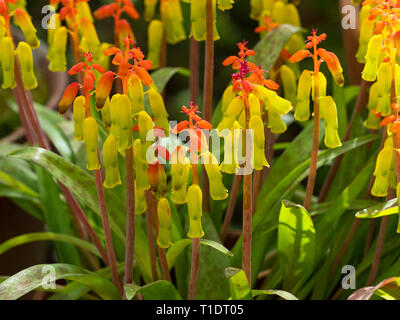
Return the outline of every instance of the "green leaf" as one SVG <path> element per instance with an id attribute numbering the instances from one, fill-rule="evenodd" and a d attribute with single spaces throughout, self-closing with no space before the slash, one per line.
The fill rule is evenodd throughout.
<path id="1" fill-rule="evenodd" d="M 90 252 L 94 254 L 99 257 L 101 257 L 98 252 L 98 251 L 94 245 L 88 242 L 76 237 L 68 235 L 48 232 L 42 232 L 38 233 L 30 233 L 18 236 L 15 237 L 4 242 L 0 245 L 0 255 L 18 246 L 38 241 L 55 241 L 67 243 L 74 245 L 80 248 Z"/>
<path id="2" fill-rule="evenodd" d="M 394 198 L 378 205 L 358 211 L 355 215 L 358 218 L 363 218 L 361 219 L 370 218 L 376 218 L 390 215 L 398 213 L 398 211 L 397 198 Z"/>
<path id="3" fill-rule="evenodd" d="M 50 174 L 40 167 L 36 167 L 37 171 L 41 202 L 44 208 L 44 220 L 50 232 L 58 233 L 68 235 L 73 235 L 74 233 L 72 226 L 72 217 L 69 209 L 65 202 L 61 199 L 59 186 L 54 181 Z M 76 248 L 70 244 L 57 242 L 55 246 L 57 254 L 57 262 L 80 265 L 80 260 L 78 252 Z"/>
<path id="4" fill-rule="evenodd" d="M 315 231 L 313 223 L 307 211 L 302 206 L 283 200 L 279 216 L 278 237 L 278 246 L 279 262 L 284 281 L 284 288 L 288 289 L 293 287 L 300 282 L 303 283 L 306 278 L 312 273 L 315 262 L 315 251 L 316 247 L 315 240 Z"/>
<path id="5" fill-rule="evenodd" d="M 182 300 L 182 298 L 179 294 L 176 288 L 168 281 L 163 280 L 159 281 L 156 281 L 149 284 L 141 287 L 133 284 L 129 284 L 125 285 L 125 293 L 128 300 L 132 300 L 140 291 L 142 293 L 144 300 Z"/>
<path id="6" fill-rule="evenodd" d="M 239 269 L 229 267 L 225 269 L 225 275 L 229 280 L 231 295 L 232 300 L 252 300 L 252 296 L 247 277 L 244 271 Z"/>
<path id="7" fill-rule="evenodd" d="M 249 60 L 257 65 L 260 65 L 263 70 L 270 71 L 279 57 L 282 50 L 289 39 L 292 35 L 303 30 L 298 27 L 286 24 L 282 24 L 277 28 L 271 31 L 261 40 L 257 44 L 254 48 L 256 55 Z"/>
<path id="8" fill-rule="evenodd" d="M 177 259 L 180 255 L 188 246 L 192 244 L 192 240 L 190 239 L 181 239 L 174 243 L 168 250 L 167 255 L 166 253 L 169 268 L 172 269 L 173 265 L 174 266 Z M 211 247 L 224 254 L 228 256 L 233 256 L 233 253 L 231 252 L 220 243 L 210 240 L 205 239 L 201 239 L 199 244 L 205 245 Z"/>
<path id="9" fill-rule="evenodd" d="M 12 276 L 0 284 L 0 300 L 15 300 L 36 289 L 42 286 L 43 283 L 48 284 L 45 280 L 50 280 L 51 276 L 55 276 L 51 280 L 57 280 L 62 279 L 74 281 L 85 285 L 89 287 L 106 300 L 121 299 L 121 297 L 116 287 L 108 280 L 99 276 L 92 272 L 77 266 L 65 264 L 45 264 L 41 265 L 36 265 L 23 270 Z M 54 273 L 49 271 L 53 269 Z"/>
<path id="10" fill-rule="evenodd" d="M 164 67 L 166 68 L 162 68 L 155 71 L 151 74 L 153 80 L 156 86 L 160 92 L 164 90 L 167 84 L 171 79 L 174 75 L 179 74 L 188 77 L 190 76 L 190 72 L 188 69 L 177 67 Z"/>
<path id="11" fill-rule="evenodd" d="M 290 293 L 286 291 L 280 290 L 252 290 L 252 296 L 255 297 L 262 295 L 276 295 L 286 300 L 299 300 L 297 297 Z"/>

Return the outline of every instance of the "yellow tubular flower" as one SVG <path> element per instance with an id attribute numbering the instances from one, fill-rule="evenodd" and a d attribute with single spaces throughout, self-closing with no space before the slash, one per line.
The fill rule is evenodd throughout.
<path id="1" fill-rule="evenodd" d="M 121 96 L 120 94 L 115 94 L 111 99 L 110 104 L 111 124 L 110 134 L 114 135 L 118 140 L 120 136 L 120 130 L 118 118 L 119 100 Z"/>
<path id="2" fill-rule="evenodd" d="M 250 103 L 251 115 L 249 122 L 249 129 L 254 131 L 254 141 L 253 162 L 254 160 L 253 167 L 254 169 L 259 171 L 262 170 L 265 166 L 269 167 L 268 161 L 267 161 L 265 153 L 265 135 L 264 124 L 261 117 L 259 103 L 258 99 L 254 95 L 250 95 L 249 102 Z"/>
<path id="3" fill-rule="evenodd" d="M 202 227 L 201 219 L 202 215 L 202 191 L 198 185 L 192 185 L 188 188 L 187 195 L 188 205 L 189 223 L 189 227 L 188 238 L 203 238 L 204 234 Z"/>
<path id="4" fill-rule="evenodd" d="M 231 85 L 225 89 L 225 90 L 223 94 L 221 111 L 223 115 L 232 101 L 236 96 L 236 94 L 233 90 L 233 86 Z"/>
<path id="5" fill-rule="evenodd" d="M 86 101 L 84 96 L 78 96 L 74 101 L 73 106 L 73 110 L 74 132 L 74 139 L 78 141 L 82 141 L 84 139 L 83 132 L 83 124 L 85 119 L 86 113 L 86 109 L 85 107 Z"/>
<path id="6" fill-rule="evenodd" d="M 113 188 L 121 184 L 121 180 L 120 175 L 118 164 L 118 142 L 115 136 L 110 134 L 103 144 L 103 164 L 105 172 L 105 176 L 104 187 L 107 188 Z"/>
<path id="7" fill-rule="evenodd" d="M 144 111 L 142 111 L 137 114 L 138 120 L 139 132 L 139 136 L 141 144 L 141 149 L 140 153 L 142 159 L 151 162 L 155 159 L 148 159 L 147 158 L 147 151 L 152 145 L 155 139 L 153 129 L 153 121 L 149 115 Z M 152 157 L 153 158 L 154 158 L 154 152 Z"/>
<path id="8" fill-rule="evenodd" d="M 158 2 L 158 0 L 145 0 L 144 2 L 145 6 L 145 10 L 144 15 L 146 21 L 151 21 L 153 18 L 155 11 L 156 6 Z"/>
<path id="9" fill-rule="evenodd" d="M 255 19 L 253 20 L 258 20 L 261 15 L 261 14 L 263 11 L 263 0 L 251 0 L 250 3 L 251 7 L 250 18 Z"/>
<path id="10" fill-rule="evenodd" d="M 285 23 L 293 25 L 299 27 L 301 26 L 301 22 L 299 13 L 297 7 L 292 3 L 288 3 L 290 4 L 287 4 L 285 9 L 286 16 L 284 21 Z"/>
<path id="11" fill-rule="evenodd" d="M 307 121 L 310 116 L 310 97 L 312 85 L 312 73 L 308 70 L 304 70 L 301 75 L 299 81 L 297 95 L 297 102 L 295 111 L 294 116 L 297 121 Z"/>
<path id="12" fill-rule="evenodd" d="M 55 72 L 61 72 L 66 71 L 67 65 L 67 60 L 66 55 L 68 36 L 68 32 L 66 27 L 60 27 L 55 31 L 48 58 L 50 63 L 49 66 L 49 70 Z"/>
<path id="13" fill-rule="evenodd" d="M 395 69 L 395 88 L 397 100 L 400 95 L 400 65 L 398 64 L 396 64 Z"/>
<path id="14" fill-rule="evenodd" d="M 285 99 L 278 96 L 276 92 L 259 85 L 255 85 L 252 92 L 255 96 L 263 101 L 266 109 L 270 110 L 280 115 L 284 115 L 288 113 L 292 108 L 291 102 Z"/>
<path id="15" fill-rule="evenodd" d="M 141 215 L 145 213 L 147 209 L 147 204 L 145 198 L 145 190 L 136 188 L 136 181 L 135 183 L 135 215 Z"/>
<path id="16" fill-rule="evenodd" d="M 101 49 L 101 44 L 99 39 L 95 28 L 93 24 L 90 20 L 86 18 L 82 18 L 80 24 L 80 30 L 82 34 L 82 36 L 86 38 L 87 42 L 87 44 L 91 53 L 93 53 L 93 56 L 96 60 L 102 54 Z"/>
<path id="17" fill-rule="evenodd" d="M 195 0 L 197 1 L 192 1 L 191 6 L 191 20 L 192 24 L 191 31 L 191 36 L 193 36 L 196 41 L 204 41 L 206 38 L 206 4 L 207 0 Z M 213 7 L 214 29 L 214 42 L 220 38 L 216 25 L 216 0 L 213 0 Z"/>
<path id="18" fill-rule="evenodd" d="M 373 130 L 378 130 L 380 127 L 380 118 L 375 116 L 373 112 L 373 110 L 377 107 L 378 103 L 378 84 L 374 83 L 370 88 L 368 104 L 367 107 L 369 111 L 367 120 L 363 123 L 366 128 Z"/>
<path id="19" fill-rule="evenodd" d="M 326 96 L 326 92 L 327 82 L 326 78 L 322 72 L 319 72 L 318 75 L 318 97 L 320 99 Z M 315 100 L 314 97 L 314 87 L 315 89 L 314 80 L 314 75 L 312 78 L 312 99 Z"/>
<path id="20" fill-rule="evenodd" d="M 365 58 L 367 51 L 369 41 L 373 35 L 374 30 L 375 26 L 375 21 L 371 20 L 367 17 L 365 17 L 361 24 L 360 28 L 359 45 L 358 52 L 357 50 L 356 57 L 358 62 L 361 63 L 366 63 Z M 363 11 L 366 7 L 364 5 L 361 10 Z"/>
<path id="21" fill-rule="evenodd" d="M 155 125 L 157 127 L 163 128 L 164 133 L 168 138 L 169 134 L 169 130 L 168 113 L 167 113 L 163 99 L 161 95 L 153 89 L 150 89 L 148 93 L 150 105 L 151 107 L 154 119 Z"/>
<path id="22" fill-rule="evenodd" d="M 161 21 L 155 19 L 149 24 L 148 29 L 148 52 L 147 59 L 152 61 L 153 63 L 153 69 L 155 69 L 159 68 L 160 64 L 160 60 L 162 43 L 163 33 L 164 33 L 163 28 L 164 30 L 163 25 Z"/>
<path id="23" fill-rule="evenodd" d="M 228 10 L 232 9 L 233 6 L 232 5 L 234 4 L 234 0 L 218 0 L 218 9 L 222 10 L 220 11 Z"/>
<path id="24" fill-rule="evenodd" d="M 160 5 L 161 15 L 161 19 L 165 28 L 166 36 L 166 41 L 171 44 L 175 44 L 185 39 L 186 39 L 186 33 L 183 26 L 183 19 L 181 7 L 179 0 L 165 0 L 161 2 L 161 7 Z"/>
<path id="25" fill-rule="evenodd" d="M 159 223 L 159 226 L 157 242 L 158 246 L 165 249 L 170 247 L 172 245 L 172 241 L 171 234 L 172 226 L 171 209 L 168 200 L 165 198 L 163 198 L 158 201 L 157 211 Z"/>
<path id="26" fill-rule="evenodd" d="M 375 81 L 377 74 L 378 68 L 379 58 L 381 51 L 383 38 L 381 34 L 375 35 L 369 40 L 367 52 L 365 57 L 366 63 L 363 70 L 362 74 L 362 78 L 366 81 L 370 81 L 371 82 Z"/>
<path id="27" fill-rule="evenodd" d="M 136 184 L 136 188 L 142 190 L 148 190 L 150 187 L 148 176 L 147 172 L 148 166 L 147 162 L 142 158 L 141 153 L 141 146 L 140 139 L 136 139 L 133 144 L 133 148 L 135 163 Z"/>
<path id="28" fill-rule="evenodd" d="M 381 113 L 383 117 L 391 114 L 391 107 L 390 96 L 392 77 L 391 67 L 389 63 L 381 63 L 377 73 L 378 95 L 378 103 L 376 109 L 377 113 Z"/>
<path id="29" fill-rule="evenodd" d="M 14 77 L 14 66 L 15 62 L 14 51 L 14 45 L 12 39 L 9 37 L 5 37 L 1 39 L 0 44 L 1 49 L 0 52 L 0 57 L 1 65 L 3 76 L 3 86 L 2 84 L 3 89 L 11 88 L 12 90 L 16 85 Z"/>
<path id="30" fill-rule="evenodd" d="M 173 191 L 176 191 L 186 187 L 188 182 L 190 167 L 190 162 L 188 158 L 184 156 L 184 151 L 181 147 L 177 147 L 174 151 L 171 156 L 171 174 L 172 180 L 171 182 Z"/>
<path id="31" fill-rule="evenodd" d="M 393 142 L 392 137 L 388 137 L 385 142 L 384 148 L 379 152 L 376 162 L 376 165 L 374 173 L 375 179 L 371 192 L 372 195 L 378 197 L 383 197 L 387 196 L 387 193 L 389 185 L 391 169 L 394 163 L 393 148 Z"/>
<path id="32" fill-rule="evenodd" d="M 272 19 L 273 21 L 278 23 L 281 24 L 285 23 L 286 17 L 287 19 L 286 5 L 284 2 L 280 1 L 276 1 L 273 6 L 272 11 Z"/>
<path id="33" fill-rule="evenodd" d="M 132 104 L 132 113 L 135 114 L 141 111 L 144 111 L 144 96 L 143 85 L 139 77 L 135 75 L 133 75 L 129 78 L 128 89 L 128 94 L 131 100 Z"/>
<path id="34" fill-rule="evenodd" d="M 279 134 L 284 132 L 287 130 L 287 126 L 283 120 L 282 121 L 281 115 L 274 110 L 273 109 L 269 109 L 268 112 L 268 128 L 270 128 L 272 133 L 277 134 Z"/>
<path id="35" fill-rule="evenodd" d="M 89 2 L 82 1 L 80 2 L 76 2 L 76 6 L 78 13 L 79 18 L 85 18 L 89 20 L 89 21 L 93 23 L 94 20 L 92 15 L 90 7 L 88 3 Z"/>
<path id="36" fill-rule="evenodd" d="M 130 148 L 132 145 L 132 131 L 133 127 L 132 125 L 131 110 L 132 106 L 128 95 L 124 94 L 119 97 L 118 102 L 117 116 L 118 126 L 120 131 L 119 142 L 119 146 L 120 150 L 124 150 Z"/>
<path id="37" fill-rule="evenodd" d="M 225 129 L 229 129 L 229 130 L 233 129 L 234 123 L 238 117 L 244 109 L 244 105 L 243 98 L 239 96 L 236 96 L 230 103 L 225 112 L 222 120 L 218 126 L 216 130 L 221 131 Z"/>
<path id="38" fill-rule="evenodd" d="M 321 116 L 323 115 L 325 126 L 325 137 L 324 141 L 325 145 L 329 148 L 336 148 L 342 145 L 340 138 L 338 134 L 338 121 L 336 104 L 331 96 L 327 96 L 320 99 Z"/>
<path id="39" fill-rule="evenodd" d="M 22 31 L 25 37 L 27 43 L 34 49 L 38 48 L 40 44 L 40 42 L 37 36 L 37 31 L 35 27 L 34 27 L 32 23 L 31 18 L 27 12 L 22 9 L 16 9 L 15 12 L 15 16 L 17 20 L 18 24 Z"/>
<path id="40" fill-rule="evenodd" d="M 210 151 L 206 151 L 202 156 L 204 166 L 206 170 L 209 181 L 211 198 L 214 200 L 225 200 L 228 196 L 228 192 L 223 184 L 221 171 L 220 171 L 218 162 L 214 155 Z"/>
<path id="41" fill-rule="evenodd" d="M 6 34 L 6 24 L 5 20 L 3 16 L 0 16 L 0 41 Z"/>
<path id="42" fill-rule="evenodd" d="M 105 102 L 105 103 L 103 107 L 100 111 L 101 113 L 101 117 L 104 124 L 104 125 L 108 132 L 109 131 L 111 127 L 111 114 L 110 101 L 109 97 L 108 97 Z"/>
<path id="43" fill-rule="evenodd" d="M 31 90 L 36 88 L 38 84 L 36 77 L 34 73 L 34 67 L 32 51 L 31 47 L 25 42 L 21 41 L 18 45 L 16 51 L 20 65 L 21 69 L 21 73 L 23 85 L 26 90 Z"/>
<path id="44" fill-rule="evenodd" d="M 280 74 L 284 91 L 284 98 L 290 101 L 294 106 L 296 103 L 296 96 L 297 88 L 296 77 L 292 69 L 285 65 L 281 65 L 283 66 L 280 69 Z"/>
<path id="45" fill-rule="evenodd" d="M 91 171 L 100 169 L 100 166 L 98 156 L 98 129 L 96 120 L 92 117 L 89 117 L 84 120 L 84 127 L 83 132 L 85 143 L 87 155 L 87 169 Z"/>
<path id="46" fill-rule="evenodd" d="M 234 129 L 241 129 L 239 124 L 236 120 L 232 130 L 228 131 L 223 135 L 224 139 L 224 161 L 221 163 L 220 168 L 221 171 L 228 174 L 236 174 L 239 167 L 238 160 L 238 154 L 242 150 L 235 150 L 235 141 L 238 142 L 241 134 L 241 131 Z"/>

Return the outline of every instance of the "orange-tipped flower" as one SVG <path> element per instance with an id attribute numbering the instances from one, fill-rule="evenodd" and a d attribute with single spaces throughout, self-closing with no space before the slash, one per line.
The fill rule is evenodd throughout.
<path id="1" fill-rule="evenodd" d="M 339 60 L 335 54 L 326 50 L 322 48 L 318 48 L 318 53 L 320 56 L 326 63 L 335 81 L 339 86 L 344 86 L 343 70 L 339 61 Z"/>
<path id="2" fill-rule="evenodd" d="M 40 43 L 39 39 L 37 37 L 37 31 L 35 27 L 33 25 L 30 17 L 28 13 L 25 11 L 21 9 L 16 9 L 15 14 L 19 25 L 25 37 L 28 44 L 34 49 L 39 47 Z"/>
<path id="3" fill-rule="evenodd" d="M 289 60 L 292 63 L 296 63 L 301 61 L 307 57 L 311 56 L 311 54 L 309 50 L 300 50 L 290 57 Z"/>
<path id="4" fill-rule="evenodd" d="M 111 71 L 104 73 L 99 80 L 98 86 L 97 86 L 95 95 L 96 99 L 96 108 L 100 111 L 103 107 L 107 98 L 108 98 L 112 89 L 114 75 L 112 71 Z"/>
<path id="5" fill-rule="evenodd" d="M 78 93 L 80 87 L 79 83 L 74 82 L 67 87 L 61 100 L 59 104 L 59 114 L 62 115 L 66 113 L 68 109 L 73 103 Z"/>

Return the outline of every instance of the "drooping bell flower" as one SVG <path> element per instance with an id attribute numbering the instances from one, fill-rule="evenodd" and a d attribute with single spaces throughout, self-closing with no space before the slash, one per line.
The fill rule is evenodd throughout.
<path id="1" fill-rule="evenodd" d="M 201 216 L 202 218 L 202 191 L 198 185 L 191 185 L 188 189 L 187 193 L 189 220 L 189 228 L 188 237 L 193 239 L 194 238 L 203 238 L 204 234 L 202 227 Z"/>
<path id="2" fill-rule="evenodd" d="M 86 18 L 82 18 L 80 22 L 80 29 L 83 37 L 87 38 L 87 43 L 90 51 L 96 59 L 101 55 L 101 44 L 99 39 L 95 28 L 93 24 L 90 20 Z"/>
<path id="3" fill-rule="evenodd" d="M 388 116 L 391 112 L 391 105 L 390 96 L 392 81 L 392 71 L 390 63 L 381 63 L 378 70 L 377 74 L 378 94 L 378 103 L 376 107 L 376 113 L 380 113 L 383 116 Z"/>
<path id="4" fill-rule="evenodd" d="M 379 125 L 380 121 L 380 117 L 378 117 L 374 111 L 376 108 L 378 104 L 378 84 L 374 83 L 370 88 L 369 94 L 369 98 L 367 106 L 368 110 L 369 110 L 368 117 L 363 123 L 366 128 L 373 130 L 377 130 L 381 127 Z"/>
<path id="5" fill-rule="evenodd" d="M 150 21 L 153 19 L 155 11 L 156 6 L 158 2 L 158 0 L 145 0 L 144 2 L 145 6 L 145 10 L 144 15 L 146 21 Z"/>
<path id="6" fill-rule="evenodd" d="M 383 38 L 381 34 L 377 34 L 379 35 L 375 35 L 369 40 L 367 52 L 365 58 L 366 63 L 363 70 L 362 74 L 362 78 L 366 81 L 372 82 L 376 80 L 379 62 L 379 58 L 382 48 Z"/>
<path id="7" fill-rule="evenodd" d="M 256 20 L 258 20 L 260 17 L 264 9 L 263 6 L 263 0 L 250 0 L 251 11 L 250 12 L 250 18 Z"/>
<path id="8" fill-rule="evenodd" d="M 0 46 L 1 48 L 0 53 L 0 57 L 1 65 L 3 76 L 3 81 L 2 88 L 5 89 L 9 88 L 11 89 L 15 88 L 16 85 L 14 77 L 14 67 L 15 61 L 14 54 L 14 44 L 11 37 L 5 37 L 0 40 Z"/>
<path id="9" fill-rule="evenodd" d="M 80 87 L 79 83 L 74 82 L 67 87 L 61 100 L 58 105 L 59 109 L 59 114 L 62 115 L 66 113 L 68 109 L 73 103 L 78 93 Z"/>
<path id="10" fill-rule="evenodd" d="M 77 2 L 76 3 L 76 7 L 79 18 L 85 18 L 89 20 L 89 21 L 93 23 L 93 18 L 90 7 L 87 1 L 79 1 Z"/>
<path id="11" fill-rule="evenodd" d="M 318 99 L 320 99 L 326 96 L 327 80 L 323 73 L 319 71 L 318 76 Z M 315 92 L 314 94 L 315 86 L 315 78 L 313 75 L 312 80 L 312 96 L 313 102 L 315 99 Z"/>
<path id="12" fill-rule="evenodd" d="M 253 168 L 259 171 L 264 169 L 264 167 L 269 167 L 268 160 L 267 162 L 265 151 L 265 132 L 264 125 L 263 121 L 261 117 L 260 107 L 260 103 L 258 99 L 252 94 L 250 94 L 249 99 L 250 108 L 250 112 L 249 129 L 254 131 L 254 135 L 253 158 L 252 156 L 253 162 Z"/>
<path id="13" fill-rule="evenodd" d="M 310 98 L 312 86 L 312 73 L 308 70 L 304 70 L 300 76 L 299 81 L 296 102 L 297 100 L 294 116 L 297 121 L 307 121 L 310 116 Z"/>
<path id="14" fill-rule="evenodd" d="M 103 163 L 105 174 L 104 187 L 112 189 L 121 184 L 121 180 L 120 175 L 118 164 L 118 141 L 116 137 L 110 134 L 105 141 L 103 145 Z"/>
<path id="15" fill-rule="evenodd" d="M 35 27 L 34 27 L 32 23 L 31 18 L 27 12 L 21 9 L 16 9 L 15 11 L 15 15 L 18 22 L 18 24 L 22 31 L 25 37 L 27 43 L 34 49 L 38 48 L 40 44 L 40 42 L 37 36 L 37 31 Z"/>
<path id="16" fill-rule="evenodd" d="M 168 113 L 167 113 L 163 99 L 161 95 L 153 89 L 149 89 L 148 94 L 149 100 L 153 115 L 156 128 L 157 127 L 162 128 L 166 136 L 169 136 L 169 131 Z"/>
<path id="17" fill-rule="evenodd" d="M 365 57 L 367 52 L 368 44 L 370 40 L 374 33 L 375 24 L 374 20 L 369 19 L 368 14 L 369 16 L 369 10 L 372 8 L 369 6 L 362 6 L 360 14 L 360 19 L 361 23 L 360 28 L 359 45 L 358 50 L 356 54 L 357 61 L 360 63 L 365 63 Z"/>
<path id="18" fill-rule="evenodd" d="M 114 75 L 112 71 L 108 71 L 101 76 L 98 82 L 98 83 L 95 94 L 96 104 L 96 109 L 100 111 L 103 107 L 105 103 L 106 99 L 108 99 L 111 92 L 114 78 Z"/>
<path id="19" fill-rule="evenodd" d="M 341 87 L 344 85 L 343 69 L 342 68 L 339 60 L 335 54 L 326 50 L 322 48 L 318 48 L 318 53 L 323 60 L 324 60 L 328 67 L 331 73 L 333 78 L 337 84 Z"/>
<path id="20" fill-rule="evenodd" d="M 25 42 L 21 41 L 18 45 L 16 52 L 20 64 L 22 81 L 25 89 L 27 90 L 31 90 L 36 88 L 38 84 L 34 71 L 34 65 L 33 61 L 32 48 Z"/>
<path id="21" fill-rule="evenodd" d="M 186 191 L 189 177 L 190 169 L 190 163 L 189 159 L 185 156 L 183 147 L 178 146 L 174 151 L 171 156 L 171 180 L 172 194 L 171 199 L 174 203 L 179 204 L 183 204 L 187 202 Z"/>
<path id="22" fill-rule="evenodd" d="M 140 139 L 136 139 L 134 142 L 133 147 L 134 156 L 135 162 L 134 161 L 135 166 L 136 184 L 136 188 L 139 189 L 144 190 L 148 190 L 150 187 L 148 176 L 148 164 L 145 159 L 145 158 L 142 157 L 141 150 L 141 144 Z"/>
<path id="23" fill-rule="evenodd" d="M 87 158 L 87 169 L 91 171 L 100 169 L 100 166 L 98 156 L 98 129 L 96 120 L 92 117 L 89 117 L 84 120 L 84 128 L 83 132 L 86 150 Z"/>
<path id="24" fill-rule="evenodd" d="M 186 39 L 186 33 L 183 26 L 183 19 L 181 7 L 179 0 L 169 0 L 167 1 L 161 1 L 160 9 L 161 11 L 161 19 L 165 28 L 166 37 L 166 41 L 171 44 L 175 44 L 185 39 Z"/>
<path id="25" fill-rule="evenodd" d="M 153 62 L 153 69 L 158 69 L 160 65 L 161 50 L 164 31 L 163 23 L 159 20 L 155 19 L 156 20 L 152 20 L 148 27 L 148 53 L 147 58 Z"/>
<path id="26" fill-rule="evenodd" d="M 152 191 L 156 193 L 158 192 L 161 195 L 165 195 L 168 193 L 168 189 L 166 173 L 164 167 L 159 161 L 155 161 L 154 163 L 149 163 L 148 170 L 147 169 L 149 181 Z"/>
<path id="27" fill-rule="evenodd" d="M 275 134 L 279 134 L 283 133 L 287 130 L 287 126 L 285 122 L 282 119 L 280 114 L 273 109 L 272 108 L 268 110 L 268 127 L 271 131 L 271 132 Z"/>
<path id="28" fill-rule="evenodd" d="M 131 98 L 132 106 L 132 114 L 135 115 L 135 114 L 141 112 L 139 111 L 144 111 L 144 93 L 143 86 L 142 82 L 139 77 L 134 74 L 132 74 L 129 79 L 128 84 L 128 93 L 130 100 Z"/>
<path id="29" fill-rule="evenodd" d="M 296 77 L 292 69 L 285 65 L 282 65 L 280 69 L 280 74 L 284 91 L 284 98 L 289 101 L 294 105 L 296 104 L 296 98 L 297 88 Z"/>
<path id="30" fill-rule="evenodd" d="M 110 134 L 114 135 L 118 140 L 120 136 L 120 131 L 118 118 L 119 100 L 121 96 L 120 94 L 116 94 L 114 95 L 113 95 L 110 101 L 110 105 L 111 123 Z"/>
<path id="31" fill-rule="evenodd" d="M 103 108 L 100 110 L 103 123 L 107 131 L 109 131 L 111 127 L 111 115 L 110 100 L 111 99 L 107 98 Z"/>
<path id="32" fill-rule="evenodd" d="M 227 108 L 223 116 L 223 118 L 217 128 L 217 130 L 221 132 L 221 131 L 225 129 L 232 130 L 234 125 L 234 123 L 238 117 L 244 109 L 244 102 L 242 97 L 240 96 L 236 96 L 230 103 Z"/>
<path id="33" fill-rule="evenodd" d="M 119 140 L 119 147 L 120 151 L 122 151 L 131 147 L 132 147 L 132 127 L 133 129 L 131 114 L 131 103 L 129 98 L 127 94 L 122 94 L 118 100 L 117 116 L 118 126 L 120 131 Z"/>
<path id="34" fill-rule="evenodd" d="M 232 84 L 225 89 L 225 90 L 223 94 L 221 110 L 221 111 L 223 115 L 228 108 L 233 99 L 236 97 L 236 93 L 234 92 Z"/>
<path id="35" fill-rule="evenodd" d="M 148 162 L 151 163 L 153 162 L 155 157 L 154 155 L 154 151 L 152 150 L 152 146 L 155 140 L 154 132 L 153 128 L 153 121 L 149 115 L 145 111 L 141 111 L 137 114 L 137 118 L 139 130 L 139 136 L 141 144 L 141 157 Z"/>
<path id="36" fill-rule="evenodd" d="M 228 196 L 228 191 L 225 187 L 222 180 L 222 176 L 217 159 L 215 157 L 211 152 L 207 151 L 202 155 L 203 164 L 206 170 L 207 175 L 209 180 L 211 198 L 214 200 L 225 200 Z"/>
<path id="37" fill-rule="evenodd" d="M 228 174 L 236 174 L 238 170 L 239 166 L 238 161 L 239 155 L 241 152 L 241 140 L 240 140 L 242 133 L 242 128 L 236 120 L 234 124 L 232 130 L 223 130 L 222 134 L 221 134 L 224 139 L 224 161 L 221 163 L 220 168 L 221 171 Z"/>
<path id="38" fill-rule="evenodd" d="M 66 27 L 60 27 L 55 31 L 52 42 L 50 46 L 48 57 L 49 61 L 49 70 L 53 72 L 64 72 L 67 68 L 67 61 L 66 54 L 68 39 L 68 31 Z"/>
<path id="39" fill-rule="evenodd" d="M 147 205 L 145 197 L 145 190 L 137 188 L 136 187 L 136 181 L 135 184 L 135 215 L 141 215 L 145 213 L 147 209 Z"/>
<path id="40" fill-rule="evenodd" d="M 321 98 L 320 102 L 321 116 L 324 120 L 325 126 L 325 137 L 324 141 L 325 145 L 329 148 L 336 148 L 342 146 L 338 132 L 338 121 L 336 104 L 331 96 L 328 96 Z"/>
<path id="41" fill-rule="evenodd" d="M 74 132 L 74 140 L 81 141 L 84 139 L 83 132 L 83 123 L 85 119 L 86 113 L 86 107 L 85 109 L 86 100 L 84 96 L 78 96 L 75 100 L 73 104 L 73 110 Z"/>
<path id="42" fill-rule="evenodd" d="M 265 106 L 266 109 L 271 110 L 278 114 L 283 115 L 287 114 L 292 108 L 292 106 L 291 102 L 279 96 L 278 96 L 276 92 L 268 89 L 260 85 L 255 85 L 252 92 L 255 96 L 264 102 Z"/>
<path id="43" fill-rule="evenodd" d="M 206 38 L 206 6 L 207 0 L 200 0 L 196 1 L 191 1 L 191 21 L 192 25 L 191 30 L 191 36 L 193 36 L 196 41 L 204 41 Z M 216 0 L 213 0 L 213 25 L 214 30 L 213 34 L 214 38 L 214 42 L 220 38 L 217 28 L 216 23 Z"/>
<path id="44" fill-rule="evenodd" d="M 171 209 L 168 200 L 165 198 L 161 198 L 158 203 L 157 210 L 159 226 L 158 234 L 157 243 L 159 247 L 165 249 L 169 248 L 172 244 L 172 224 Z"/>
<path id="45" fill-rule="evenodd" d="M 391 169 L 394 165 L 393 140 L 393 139 L 390 135 L 386 140 L 383 149 L 379 153 L 377 157 L 375 170 L 374 172 L 375 180 L 371 192 L 372 195 L 378 197 L 383 197 L 387 196 L 388 187 L 392 178 L 390 176 L 394 173 Z"/>

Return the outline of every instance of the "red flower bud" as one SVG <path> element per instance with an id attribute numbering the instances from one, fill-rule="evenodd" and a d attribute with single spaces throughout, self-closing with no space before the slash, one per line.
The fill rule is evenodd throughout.
<path id="1" fill-rule="evenodd" d="M 74 82 L 67 87 L 61 100 L 59 104 L 59 114 L 61 115 L 65 114 L 74 101 L 78 93 L 79 87 L 79 83 L 75 82 Z"/>
<path id="2" fill-rule="evenodd" d="M 95 97 L 96 97 L 96 108 L 98 109 L 102 109 L 104 105 L 106 100 L 109 96 L 112 89 L 114 75 L 112 71 L 108 71 L 102 75 L 97 86 Z"/>

